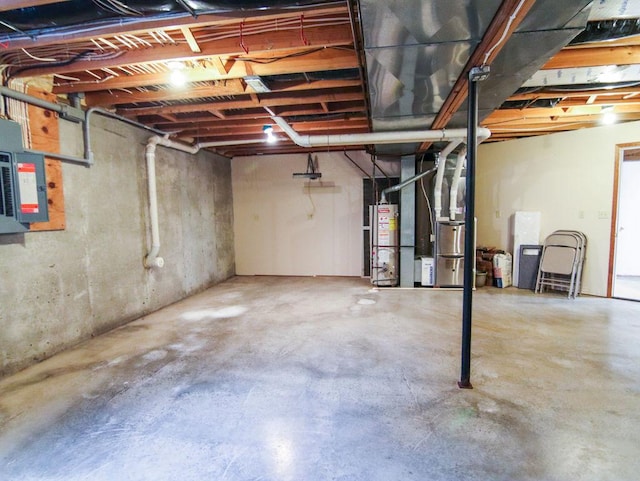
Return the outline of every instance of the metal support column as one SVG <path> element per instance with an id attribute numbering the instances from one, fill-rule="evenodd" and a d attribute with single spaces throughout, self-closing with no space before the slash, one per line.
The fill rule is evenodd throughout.
<path id="1" fill-rule="evenodd" d="M 475 269 L 475 178 L 477 147 L 478 103 L 478 82 L 487 78 L 489 71 L 488 67 L 475 67 L 470 70 L 468 80 L 468 128 L 466 176 L 465 240 L 464 266 L 463 308 L 462 325 L 461 366 L 461 373 L 458 387 L 466 389 L 473 389 L 470 380 L 472 309 L 473 280 Z"/>
<path id="2" fill-rule="evenodd" d="M 401 190 L 400 197 L 401 214 L 400 217 L 400 287 L 414 287 L 415 237 L 415 183 Z M 401 157 L 401 181 L 404 181 L 415 176 L 415 155 Z"/>

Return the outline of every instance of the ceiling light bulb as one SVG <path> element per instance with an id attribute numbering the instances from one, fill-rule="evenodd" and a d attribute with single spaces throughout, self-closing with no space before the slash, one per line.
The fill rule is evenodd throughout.
<path id="1" fill-rule="evenodd" d="M 180 70 L 175 70 L 171 72 L 170 76 L 170 80 L 171 84 L 177 87 L 183 86 L 185 85 L 187 80 L 185 74 Z"/>
<path id="2" fill-rule="evenodd" d="M 262 131 L 266 134 L 267 138 L 267 142 L 272 143 L 273 143 L 277 140 L 274 134 L 274 130 L 272 126 L 270 125 L 264 125 Z"/>
<path id="3" fill-rule="evenodd" d="M 165 65 L 171 70 L 180 70 L 185 68 L 185 64 L 183 62 L 177 61 L 170 61 Z"/>
<path id="4" fill-rule="evenodd" d="M 606 125 L 609 125 L 614 124 L 617 118 L 614 112 L 605 112 L 602 118 L 602 123 Z"/>

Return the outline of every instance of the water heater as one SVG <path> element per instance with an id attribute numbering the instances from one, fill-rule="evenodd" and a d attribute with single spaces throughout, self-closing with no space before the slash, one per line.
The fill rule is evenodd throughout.
<path id="1" fill-rule="evenodd" d="M 392 287 L 398 285 L 398 267 L 399 261 L 398 256 L 399 252 L 398 237 L 398 206 L 394 204 L 379 204 L 371 207 L 370 217 L 372 225 L 371 232 L 371 281 L 373 285 L 380 286 Z"/>

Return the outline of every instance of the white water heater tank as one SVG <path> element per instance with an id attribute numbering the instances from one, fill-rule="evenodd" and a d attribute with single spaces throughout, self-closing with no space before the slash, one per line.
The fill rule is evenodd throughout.
<path id="1" fill-rule="evenodd" d="M 371 256 L 371 283 L 377 286 L 385 286 L 390 287 L 398 285 L 398 256 L 399 252 L 398 237 L 398 206 L 394 204 L 380 204 L 372 207 L 371 217 L 372 225 L 371 233 L 372 237 L 371 242 L 372 249 Z"/>

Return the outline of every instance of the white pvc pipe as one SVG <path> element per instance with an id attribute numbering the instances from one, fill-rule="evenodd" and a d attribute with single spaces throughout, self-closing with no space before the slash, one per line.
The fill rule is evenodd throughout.
<path id="1" fill-rule="evenodd" d="M 148 191 L 151 233 L 152 241 L 150 250 L 144 261 L 144 265 L 148 268 L 157 267 L 163 267 L 164 261 L 162 257 L 158 257 L 160 246 L 160 240 L 159 229 L 156 180 L 155 157 L 155 153 L 157 142 L 158 136 L 150 138 L 145 150 L 145 154 L 147 169 Z"/>
<path id="2" fill-rule="evenodd" d="M 458 186 L 461 176 L 462 169 L 466 158 L 466 147 L 459 152 L 457 158 L 456 165 L 452 181 L 450 187 L 450 199 L 449 204 L 450 220 L 455 220 L 456 213 L 457 201 Z"/>
<path id="3" fill-rule="evenodd" d="M 299 135 L 282 117 L 272 116 L 273 121 L 298 145 L 305 148 L 344 145 L 375 144 L 391 144 L 411 142 L 443 141 L 467 137 L 467 128 L 432 130 L 408 131 L 381 132 L 353 134 L 319 135 Z M 478 141 L 483 141 L 491 135 L 488 128 L 477 127 Z"/>
<path id="4" fill-rule="evenodd" d="M 145 156 L 147 168 L 150 223 L 151 233 L 151 248 L 144 260 L 145 267 L 150 268 L 156 267 L 161 268 L 164 266 L 164 259 L 158 256 L 160 249 L 159 219 L 158 214 L 157 188 L 156 171 L 156 150 L 158 145 L 177 150 L 191 154 L 196 154 L 203 148 L 230 145 L 235 145 L 255 143 L 263 143 L 266 139 L 257 139 L 238 141 L 229 141 L 209 142 L 193 145 L 189 145 L 173 141 L 161 136 L 152 136 L 148 140 L 145 152 Z"/>
<path id="5" fill-rule="evenodd" d="M 438 153 L 438 169 L 436 174 L 434 190 L 434 219 L 439 220 L 442 208 L 442 188 L 446 164 L 448 155 L 464 140 L 460 139 L 455 139 L 446 146 L 442 151 Z"/>

